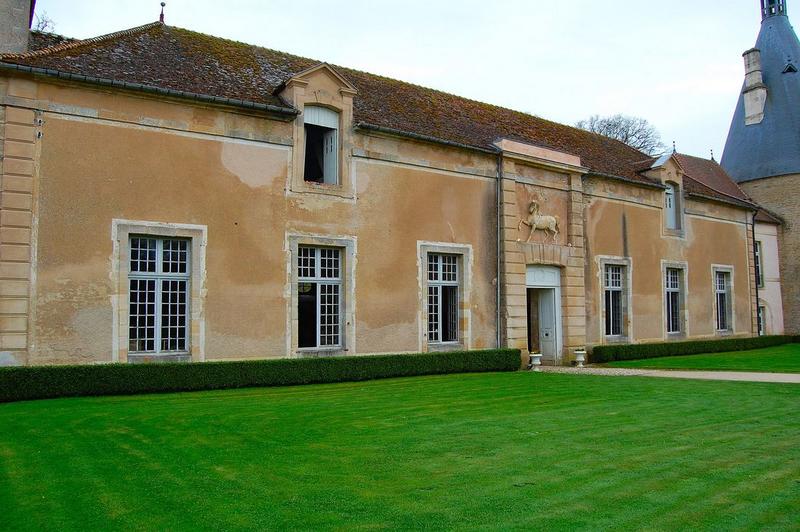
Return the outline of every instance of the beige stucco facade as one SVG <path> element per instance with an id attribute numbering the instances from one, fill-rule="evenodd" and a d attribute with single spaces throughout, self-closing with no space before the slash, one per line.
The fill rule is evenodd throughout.
<path id="1" fill-rule="evenodd" d="M 687 275 L 685 338 L 715 336 L 713 272 L 718 265 L 732 274 L 733 335 L 753 335 L 755 304 L 752 276 L 751 212 L 744 208 L 698 199 L 685 199 L 681 232 L 664 230 L 662 188 L 589 175 L 578 157 L 498 138 L 501 155 L 357 130 L 351 126 L 355 89 L 324 64 L 286 82 L 283 97 L 299 109 L 312 103 L 337 111 L 341 119 L 337 186 L 303 181 L 303 115 L 292 117 L 14 74 L 0 77 L 0 134 L 3 150 L 0 219 L 0 362 L 7 364 L 107 363 L 132 361 L 127 345 L 129 235 L 172 236 L 190 241 L 190 338 L 186 356 L 194 361 L 485 348 L 501 344 L 528 350 L 527 273 L 532 265 L 554 266 L 560 270 L 560 362 L 567 363 L 579 347 L 603 343 L 600 267 L 602 257 L 624 258 L 631 271 L 626 342 L 667 340 L 663 325 L 663 265 L 684 264 Z M 342 249 L 342 348 L 321 353 L 298 349 L 296 248 L 306 244 Z M 458 343 L 443 346 L 429 344 L 427 332 L 425 256 L 435 252 L 459 256 Z M 523 225 L 533 201 L 557 221 L 557 235 Z M 651 173 L 660 179 L 680 182 L 680 172 L 672 163 Z"/>
<path id="2" fill-rule="evenodd" d="M 752 252 L 752 213 L 737 207 L 682 195 L 680 229 L 667 230 L 664 215 L 662 189 L 628 184 L 601 178 L 592 178 L 585 183 L 586 209 L 586 252 L 591 259 L 586 262 L 587 324 L 587 343 L 595 345 L 612 342 L 653 342 L 729 336 L 752 336 L 755 318 Z M 625 265 L 631 273 L 627 281 L 630 291 L 621 338 L 608 338 L 604 333 L 603 283 L 602 266 L 607 263 Z M 681 271 L 680 331 L 672 334 L 666 329 L 665 274 L 667 267 Z M 714 270 L 729 271 L 732 297 L 730 331 L 717 331 L 714 278 Z M 682 172 L 673 160 L 648 175 L 664 183 L 671 182 L 683 191 Z"/>

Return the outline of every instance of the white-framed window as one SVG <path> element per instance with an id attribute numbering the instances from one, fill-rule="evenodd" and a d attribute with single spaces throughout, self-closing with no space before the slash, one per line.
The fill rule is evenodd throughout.
<path id="1" fill-rule="evenodd" d="M 604 274 L 604 305 L 605 325 L 604 330 L 606 336 L 622 336 L 624 325 L 624 288 L 625 266 L 612 264 L 606 264 Z"/>
<path id="2" fill-rule="evenodd" d="M 757 309 L 757 321 L 758 335 L 763 337 L 766 333 L 765 325 L 766 313 L 766 307 L 759 305 Z"/>
<path id="3" fill-rule="evenodd" d="M 154 354 L 185 353 L 189 351 L 190 326 L 189 300 L 191 271 L 190 240 L 181 238 L 167 238 L 144 235 L 131 235 L 129 239 L 128 304 L 128 352 L 132 354 L 143 353 Z"/>
<path id="4" fill-rule="evenodd" d="M 428 343 L 454 343 L 459 341 L 459 256 L 451 254 L 427 253 L 427 285 Z"/>
<path id="5" fill-rule="evenodd" d="M 340 248 L 304 246 L 298 246 L 297 260 L 297 294 L 298 348 L 340 348 L 342 344 L 342 277 L 341 252 Z"/>
<path id="6" fill-rule="evenodd" d="M 339 137 L 339 113 L 326 107 L 306 105 L 303 112 L 305 141 L 304 173 L 303 178 L 306 182 L 322 183 L 334 185 L 339 183 L 338 171 Z"/>
<path id="7" fill-rule="evenodd" d="M 680 230 L 680 208 L 679 210 L 680 201 L 679 188 L 677 184 L 668 182 L 665 189 L 664 202 L 666 228 L 672 230 Z"/>
<path id="8" fill-rule="evenodd" d="M 665 280 L 666 328 L 668 333 L 672 334 L 681 333 L 682 329 L 681 309 L 683 297 L 681 288 L 682 284 L 682 271 L 677 268 L 665 268 Z"/>
<path id="9" fill-rule="evenodd" d="M 762 241 L 754 241 L 754 259 L 755 273 L 756 283 L 759 288 L 764 288 L 763 263 Z"/>
<path id="10" fill-rule="evenodd" d="M 724 271 L 715 271 L 714 276 L 715 300 L 715 307 L 716 329 L 721 332 L 729 331 L 732 329 L 731 324 L 732 311 L 731 306 L 730 281 L 730 272 Z"/>

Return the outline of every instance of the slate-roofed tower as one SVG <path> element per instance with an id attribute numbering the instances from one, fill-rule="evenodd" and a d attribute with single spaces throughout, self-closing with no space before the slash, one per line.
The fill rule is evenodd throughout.
<path id="1" fill-rule="evenodd" d="M 789 21 L 787 0 L 761 0 L 761 28 L 754 48 L 744 52 L 745 80 L 734 114 L 721 163 L 725 169 L 751 197 L 764 207 L 782 217 L 784 221 L 781 243 L 781 276 L 783 287 L 785 325 L 788 333 L 800 333 L 800 258 L 800 42 Z"/>

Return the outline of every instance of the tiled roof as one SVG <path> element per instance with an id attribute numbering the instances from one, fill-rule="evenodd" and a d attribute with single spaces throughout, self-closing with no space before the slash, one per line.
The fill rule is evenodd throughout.
<path id="1" fill-rule="evenodd" d="M 4 62 L 191 93 L 243 100 L 263 104 L 288 107 L 275 92 L 287 79 L 321 62 L 269 49 L 207 35 L 158 23 L 154 23 L 100 37 L 60 44 L 50 48 L 25 54 L 2 56 Z M 354 100 L 354 121 L 483 149 L 494 149 L 493 143 L 500 138 L 508 138 L 580 156 L 583 165 L 595 172 L 648 183 L 653 181 L 637 173 L 638 166 L 646 155 L 616 140 L 519 112 L 400 81 L 347 68 L 334 67 L 359 90 Z"/>
<path id="2" fill-rule="evenodd" d="M 53 33 L 50 33 L 33 30 L 29 34 L 29 38 L 28 43 L 30 51 L 38 51 L 58 45 L 77 41 L 77 39 L 67 37 Z"/>
<path id="3" fill-rule="evenodd" d="M 730 199 L 752 203 L 750 199 L 717 162 L 715 161 L 678 153 L 674 153 L 674 157 L 689 180 L 684 179 L 684 184 L 687 191 L 724 200 Z"/>

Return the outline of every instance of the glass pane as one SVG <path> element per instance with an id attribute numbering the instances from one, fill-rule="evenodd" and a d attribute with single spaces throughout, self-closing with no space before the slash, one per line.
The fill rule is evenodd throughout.
<path id="1" fill-rule="evenodd" d="M 161 280 L 161 287 L 161 351 L 185 351 L 187 347 L 186 337 L 187 329 L 186 324 L 188 320 L 187 291 L 188 282 L 184 280 Z"/>
<path id="2" fill-rule="evenodd" d="M 133 352 L 155 352 L 155 281 L 151 279 L 130 279 L 129 284 L 129 342 L 128 351 Z"/>
<path id="3" fill-rule="evenodd" d="M 339 285 L 322 284 L 319 286 L 320 292 L 320 306 L 319 310 L 320 320 L 320 346 L 338 346 L 340 337 L 339 326 L 340 328 L 340 289 Z"/>
<path id="4" fill-rule="evenodd" d="M 298 347 L 317 347 L 317 283 L 298 283 Z"/>
<path id="5" fill-rule="evenodd" d="M 130 272 L 134 273 L 143 272 L 156 272 L 156 239 L 140 237 L 132 237 L 130 240 Z"/>
<path id="6" fill-rule="evenodd" d="M 439 315 L 440 299 L 439 286 L 428 286 L 428 340 L 432 342 L 439 341 Z"/>
<path id="7" fill-rule="evenodd" d="M 316 249 L 314 248 L 302 246 L 298 248 L 298 278 L 316 278 Z"/>

